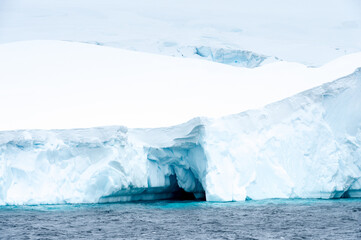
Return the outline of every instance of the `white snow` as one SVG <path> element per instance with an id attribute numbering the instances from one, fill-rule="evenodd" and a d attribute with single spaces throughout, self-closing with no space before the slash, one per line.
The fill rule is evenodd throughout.
<path id="1" fill-rule="evenodd" d="M 216 117 L 261 107 L 271 102 L 277 101 L 318 85 L 352 73 L 356 68 L 361 66 L 361 54 L 350 54 L 318 68 L 309 68 L 297 63 L 279 62 L 252 69 L 238 68 L 206 61 L 170 57 L 130 51 L 86 44 L 57 41 L 27 41 L 0 45 L 0 107 L 1 111 L 0 130 L 23 129 L 51 129 L 89 127 L 115 125 L 124 125 L 128 127 L 162 127 L 178 124 L 199 116 Z"/>
<path id="2" fill-rule="evenodd" d="M 252 69 L 234 67 L 206 61 L 168 57 L 86 44 L 57 41 L 28 41 L 0 45 L 0 127 L 0 204 L 76 203 L 168 198 L 175 189 L 171 179 L 174 175 L 179 187 L 198 196 L 204 191 L 208 201 L 241 201 L 246 199 L 316 197 L 329 198 L 361 195 L 361 94 L 361 70 L 361 54 L 351 54 L 335 60 L 319 68 L 309 68 L 299 63 L 279 62 Z M 142 128 L 110 127 L 57 130 L 11 130 L 16 129 L 53 129 L 115 125 L 124 125 L 134 127 L 148 127 L 172 125 L 183 121 L 187 123 L 165 128 Z M 220 117 L 237 111 L 242 113 Z M 210 116 L 190 119 L 199 115 Z"/>
<path id="3" fill-rule="evenodd" d="M 159 0 L 155 1 L 143 0 L 134 0 L 130 1 L 114 0 L 101 1 L 97 0 L 0 0 L 0 43 L 29 40 L 62 40 L 91 43 L 146 52 L 159 53 L 175 56 L 198 57 L 197 48 L 213 49 L 213 56 L 208 59 L 235 64 L 237 51 L 251 51 L 258 55 L 275 57 L 288 61 L 298 62 L 309 65 L 321 65 L 338 57 L 351 53 L 361 51 L 361 4 L 359 0 L 299 0 L 259 0 L 255 1 L 243 0 Z M 222 51 L 226 52 L 226 61 L 217 57 Z"/>

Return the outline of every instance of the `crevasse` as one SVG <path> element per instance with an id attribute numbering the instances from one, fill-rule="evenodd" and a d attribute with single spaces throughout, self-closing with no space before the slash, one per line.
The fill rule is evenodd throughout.
<path id="1" fill-rule="evenodd" d="M 145 129 L 129 129 L 117 126 L 82 129 L 58 130 L 21 130 L 0 132 L 0 204 L 82 203 L 181 198 L 205 199 L 209 201 L 242 201 L 246 199 L 285 198 L 324 198 L 361 197 L 361 68 L 355 73 L 256 110 L 252 110 L 216 119 L 197 118 L 183 124 L 167 128 Z"/>

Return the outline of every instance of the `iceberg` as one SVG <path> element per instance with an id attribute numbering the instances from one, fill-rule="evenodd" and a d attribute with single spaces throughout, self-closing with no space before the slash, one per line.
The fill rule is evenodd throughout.
<path id="1" fill-rule="evenodd" d="M 58 42 L 38 41 L 0 45 L 0 61 L 5 68 L 0 69 L 2 112 L 0 138 L 0 204 L 40 204 L 113 202 L 181 198 L 214 201 L 243 201 L 249 199 L 282 198 L 336 198 L 361 196 L 361 70 L 360 54 L 346 56 L 320 68 L 314 69 L 288 63 L 276 63 L 253 69 L 236 68 L 211 62 L 179 59 L 115 50 L 104 47 Z M 262 98 L 258 103 L 265 106 L 256 107 L 250 103 L 243 105 L 245 110 L 237 114 L 225 114 L 217 109 L 217 101 L 210 98 L 214 92 L 207 92 L 207 85 L 202 84 L 178 99 L 198 99 L 207 98 L 208 104 L 198 106 L 195 111 L 207 105 L 213 106 L 204 117 L 196 117 L 184 123 L 166 127 L 129 127 L 119 126 L 72 128 L 63 123 L 67 118 L 81 122 L 73 112 L 64 112 L 65 105 L 50 99 L 43 111 L 32 112 L 39 117 L 28 126 L 32 117 L 25 108 L 34 109 L 35 104 L 42 104 L 41 97 L 57 96 L 57 91 L 62 93 L 60 100 L 65 101 L 69 98 L 75 106 L 83 101 L 94 103 L 88 112 L 82 108 L 84 114 L 96 118 L 102 108 L 111 106 L 111 110 L 125 114 L 132 114 L 132 111 L 110 102 L 99 84 L 107 84 L 110 95 L 115 88 L 120 96 L 123 92 L 126 98 L 112 99 L 118 101 L 125 100 L 128 107 L 141 115 L 131 115 L 146 121 L 146 116 L 133 106 L 137 104 L 122 88 L 136 80 L 136 76 L 142 79 L 132 83 L 137 84 L 158 78 L 152 85 L 144 85 L 145 90 L 139 89 L 142 94 L 149 92 L 148 104 L 159 103 L 151 98 L 169 89 L 176 99 L 176 91 L 164 84 L 164 78 L 172 84 L 177 83 L 159 71 L 165 68 L 174 75 L 186 71 L 205 81 L 216 74 L 225 75 L 223 83 L 215 86 L 221 94 L 232 87 L 237 91 L 229 91 L 230 99 L 239 103 L 240 107 L 232 106 L 232 112 L 241 109 L 243 101 Z M 17 100 L 7 101 L 12 93 L 33 97 L 21 108 Z M 129 60 L 131 65 L 134 58 L 137 68 L 146 71 L 138 75 L 133 71 L 127 73 L 126 67 L 121 66 Z M 177 111 L 182 115 L 191 116 L 185 108 L 163 108 L 163 112 L 170 114 Z M 37 93 L 33 95 L 12 86 L 14 79 Z M 178 90 L 192 89 L 192 84 L 197 85 L 196 77 L 184 86 L 178 82 Z M 32 62 L 21 64 L 33 49 L 37 53 Z M 100 61 L 91 68 L 85 68 L 95 60 L 83 56 L 89 53 Z M 13 119 L 13 113 L 17 108 L 25 110 L 20 112 L 22 119 Z M 71 52 L 74 60 L 68 65 L 63 56 Z M 269 93 L 265 91 L 284 87 L 292 90 L 287 92 L 277 91 Z M 167 96 L 168 106 L 176 106 L 177 101 Z M 293 74 L 295 79 L 302 77 L 306 80 L 298 85 L 292 79 Z M 256 88 L 249 81 L 262 77 Z M 273 81 L 273 89 L 263 89 L 261 83 L 267 88 L 268 81 Z M 50 73 L 55 70 L 64 72 L 61 78 Z M 108 105 L 97 105 L 96 101 L 105 98 Z M 57 117 L 47 125 L 49 113 Z M 251 90 L 245 99 L 237 95 Z M 55 88 L 57 81 L 62 81 L 63 88 Z M 42 123 L 49 129 L 37 129 Z M 179 78 L 192 76 L 182 73 Z M 11 125 L 11 119 L 18 121 L 15 125 Z M 68 92 L 66 87 L 73 88 L 73 92 Z M 85 61 L 79 63 L 80 54 Z M 88 69 L 89 73 L 84 73 L 81 69 Z M 216 116 L 207 117 L 214 111 Z M 109 81 L 112 76 L 118 81 Z M 22 71 L 13 72 L 15 67 Z M 98 75 L 98 70 L 106 75 Z M 63 64 L 57 66 L 57 60 Z M 157 117 L 164 118 L 166 114 Z"/>

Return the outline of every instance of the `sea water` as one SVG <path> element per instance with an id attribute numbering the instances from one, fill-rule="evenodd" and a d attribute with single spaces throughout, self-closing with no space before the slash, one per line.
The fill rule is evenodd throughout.
<path id="1" fill-rule="evenodd" d="M 58 205 L 12 206 L 0 206 L 0 239 L 151 239 L 361 239 L 361 199 L 317 200 L 285 200 L 275 199 L 273 200 L 234 202 L 167 201 L 142 202 L 111 204 L 80 204 Z"/>

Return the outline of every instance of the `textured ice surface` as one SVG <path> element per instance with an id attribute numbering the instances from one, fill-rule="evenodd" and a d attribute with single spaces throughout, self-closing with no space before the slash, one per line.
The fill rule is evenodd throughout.
<path id="1" fill-rule="evenodd" d="M 331 198 L 360 196 L 361 158 L 361 71 L 359 68 L 355 73 L 330 83 L 328 83 L 259 109 L 215 119 L 197 118 L 183 124 L 167 128 L 143 129 L 128 129 L 124 127 L 112 127 L 64 130 L 21 130 L 0 132 L 0 204 L 62 203 L 67 202 L 97 202 L 110 196 L 115 200 L 132 200 L 132 193 L 140 194 L 149 189 L 145 198 L 140 197 L 135 199 L 156 199 L 169 197 L 169 195 L 156 195 L 160 192 L 167 193 L 172 192 L 171 178 L 176 177 L 177 185 L 186 191 L 201 194 L 204 189 L 207 201 L 241 201 L 246 199 L 281 198 Z"/>
<path id="2" fill-rule="evenodd" d="M 65 40 L 95 44 L 168 55 L 201 58 L 195 49 L 210 48 L 214 52 L 238 52 L 251 51 L 254 56 L 272 56 L 288 61 L 299 62 L 309 65 L 321 65 L 343 55 L 361 50 L 361 6 L 359 0 L 309 0 L 299 1 L 293 0 L 259 1 L 237 0 L 210 1 L 206 0 L 159 0 L 155 1 L 141 0 L 126 1 L 112 0 L 103 1 L 95 0 L 0 0 L 0 43 L 29 40 Z M 228 54 L 225 63 L 236 65 L 235 62 L 241 59 L 236 55 Z M 205 57 L 219 62 L 219 57 Z M 251 67 L 263 62 L 252 62 Z M 248 66 L 241 63 L 238 66 Z"/>
<path id="3" fill-rule="evenodd" d="M 359 69 L 352 75 L 299 94 L 255 111 L 249 111 L 215 120 L 208 125 L 206 129 L 204 150 L 207 155 L 208 170 L 206 180 L 207 187 L 206 191 L 208 200 L 242 200 L 248 197 L 252 199 L 300 197 L 305 198 L 328 198 L 346 196 L 360 196 L 356 190 L 360 190 L 361 160 L 361 70 Z"/>

